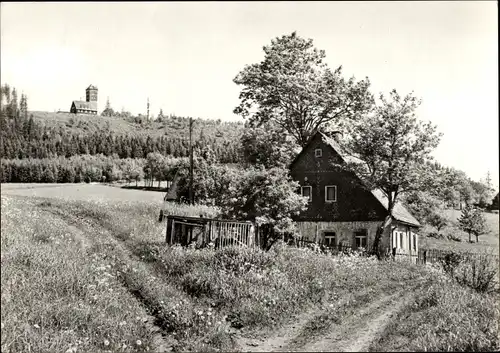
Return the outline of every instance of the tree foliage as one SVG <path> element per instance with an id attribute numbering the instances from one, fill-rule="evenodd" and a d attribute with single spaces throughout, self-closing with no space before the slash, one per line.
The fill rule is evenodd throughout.
<path id="1" fill-rule="evenodd" d="M 388 215 L 382 227 L 378 230 L 374 240 L 373 251 L 380 255 L 379 245 L 383 233 L 389 233 L 394 206 L 400 195 L 408 192 L 421 190 L 428 186 L 430 178 L 429 168 L 430 152 L 439 144 L 440 136 L 436 131 L 436 127 L 429 122 L 424 124 L 416 119 L 415 111 L 420 103 L 411 93 L 402 98 L 394 89 L 387 100 L 382 94 L 379 103 L 372 114 L 366 114 L 360 119 L 352 121 L 348 126 L 349 136 L 344 142 L 347 147 L 347 151 L 357 158 L 350 158 L 345 168 L 355 172 L 365 186 L 370 189 L 380 189 L 388 199 Z"/>
<path id="2" fill-rule="evenodd" d="M 354 170 L 368 188 L 382 190 L 388 199 L 389 213 L 391 213 L 394 205 L 400 194 L 423 189 L 430 183 L 431 177 L 428 162 L 431 158 L 430 153 L 438 144 L 441 136 L 430 122 L 423 123 L 416 119 L 415 111 L 420 103 L 411 93 L 402 98 L 394 89 L 388 100 L 381 94 L 381 103 L 375 110 L 374 114 L 366 115 L 361 119 L 352 123 L 349 128 L 350 135 L 347 141 L 347 148 L 349 152 L 359 159 L 348 162 L 348 167 Z"/>
<path id="3" fill-rule="evenodd" d="M 445 216 L 440 213 L 436 212 L 432 212 L 427 218 L 427 222 L 434 227 L 440 232 L 442 228 L 443 228 L 449 224 L 448 220 Z"/>
<path id="4" fill-rule="evenodd" d="M 292 217 L 305 209 L 307 205 L 307 198 L 300 195 L 296 192 L 299 186 L 298 182 L 292 180 L 288 173 L 287 169 L 279 168 L 263 169 L 257 168 L 250 168 L 239 174 L 235 181 L 227 190 L 227 197 L 225 197 L 221 206 L 222 213 L 228 217 L 238 219 L 251 219 L 262 225 L 271 225 L 276 231 L 293 233 L 295 229 Z"/>
<path id="5" fill-rule="evenodd" d="M 270 226 L 279 232 L 293 232 L 294 228 L 292 220 L 292 216 L 302 210 L 307 203 L 307 198 L 302 197 L 296 192 L 299 184 L 291 179 L 288 173 L 288 169 L 275 167 L 267 169 L 262 166 L 248 166 L 243 169 L 226 165 L 210 163 L 198 154 L 194 159 L 193 177 L 193 189 L 194 199 L 196 203 L 220 207 L 222 216 L 233 219 L 242 219 L 254 221 L 261 225 L 265 224 Z M 178 165 L 178 174 L 180 178 L 178 186 L 178 198 L 187 197 L 189 188 L 188 161 L 184 160 Z"/>
<path id="6" fill-rule="evenodd" d="M 401 200 L 410 213 L 415 217 L 422 223 L 430 224 L 434 222 L 430 220 L 431 217 L 435 217 L 440 214 L 441 210 L 444 209 L 444 203 L 431 193 L 427 191 L 413 191 L 402 195 Z"/>
<path id="7" fill-rule="evenodd" d="M 495 197 L 492 200 L 490 208 L 493 209 L 498 210 L 499 208 L 499 195 L 500 195 L 498 192 Z"/>
<path id="8" fill-rule="evenodd" d="M 116 113 L 115 112 L 111 106 L 109 99 L 109 97 L 108 96 L 106 103 L 105 108 L 102 112 L 101 114 L 102 116 L 106 116 L 110 117 L 115 116 Z"/>
<path id="9" fill-rule="evenodd" d="M 193 159 L 193 195 L 195 203 L 216 206 L 220 206 L 230 185 L 236 177 L 238 171 L 226 165 L 216 164 L 211 157 L 210 152 L 205 150 L 198 150 Z M 177 173 L 179 178 L 178 193 L 179 198 L 188 199 L 189 193 L 189 159 L 184 159 L 179 162 L 176 168 Z"/>
<path id="10" fill-rule="evenodd" d="M 469 234 L 469 242 L 471 242 L 471 234 L 474 234 L 476 237 L 476 242 L 478 242 L 478 237 L 482 234 L 487 233 L 486 220 L 480 210 L 475 208 L 471 205 L 467 205 L 462 211 L 461 215 L 459 219 L 459 225 L 460 229 L 461 229 Z"/>
<path id="11" fill-rule="evenodd" d="M 295 155 L 299 152 L 300 148 L 293 139 L 292 139 L 281 129 L 270 123 L 267 123 L 259 127 L 250 127 L 246 128 L 240 140 L 241 152 L 243 161 L 251 165 L 259 165 L 267 168 L 278 167 L 287 168 Z"/>
<path id="12" fill-rule="evenodd" d="M 246 66 L 234 79 L 235 83 L 243 87 L 240 94 L 240 105 L 234 109 L 235 113 L 249 119 L 250 125 L 259 126 L 272 122 L 291 135 L 300 146 L 304 146 L 310 136 L 317 130 L 331 124 L 339 124 L 341 119 L 354 118 L 372 108 L 373 98 L 369 90 L 370 83 L 368 79 L 357 81 L 353 78 L 346 80 L 342 77 L 342 68 L 340 67 L 333 71 L 329 69 L 324 61 L 325 51 L 314 48 L 312 39 L 303 39 L 294 33 L 273 39 L 270 45 L 264 47 L 265 56 L 262 62 Z"/>

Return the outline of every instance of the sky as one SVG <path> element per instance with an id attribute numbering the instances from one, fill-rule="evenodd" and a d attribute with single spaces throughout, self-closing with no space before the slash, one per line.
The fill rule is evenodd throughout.
<path id="1" fill-rule="evenodd" d="M 316 48 L 325 50 L 327 63 L 332 69 L 342 65 L 345 77 L 370 78 L 373 94 L 387 93 L 394 88 L 402 95 L 412 91 L 423 101 L 416 113 L 421 120 L 433 122 L 443 134 L 439 147 L 432 153 L 440 163 L 465 171 L 473 180 L 480 180 L 489 171 L 496 187 L 499 179 L 498 34 L 497 1 L 309 2 L 135 2 L 1 3 L 1 82 L 10 84 L 28 96 L 29 109 L 42 111 L 69 110 L 72 100 L 85 99 L 85 88 L 92 84 L 99 88 L 99 110 L 104 109 L 107 97 L 115 110 L 125 109 L 135 114 L 146 113 L 146 104 L 149 97 L 151 114 L 157 115 L 160 108 L 167 114 L 226 120 L 242 120 L 231 111 L 237 106 L 240 89 L 232 80 L 246 65 L 260 62 L 264 56 L 262 48 L 274 38 L 296 31 L 299 36 L 312 39 Z"/>

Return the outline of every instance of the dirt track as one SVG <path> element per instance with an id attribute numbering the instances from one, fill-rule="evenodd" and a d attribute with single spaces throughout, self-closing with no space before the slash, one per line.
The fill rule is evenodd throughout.
<path id="1" fill-rule="evenodd" d="M 240 349 L 245 352 L 288 351 L 325 352 L 331 351 L 342 352 L 361 352 L 366 351 L 370 345 L 378 336 L 389 322 L 391 318 L 405 303 L 402 292 L 398 292 L 392 295 L 383 297 L 356 311 L 351 315 L 345 318 L 338 324 L 332 324 L 326 334 L 320 336 L 308 335 L 306 341 L 298 336 L 304 337 L 303 332 L 306 325 L 321 312 L 312 310 L 301 315 L 292 323 L 285 326 L 266 339 L 257 339 L 239 338 Z"/>

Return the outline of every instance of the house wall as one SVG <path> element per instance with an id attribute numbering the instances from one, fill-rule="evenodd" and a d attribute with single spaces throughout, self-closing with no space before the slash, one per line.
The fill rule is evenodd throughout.
<path id="1" fill-rule="evenodd" d="M 306 211 L 302 212 L 294 220 L 299 221 L 383 221 L 387 212 L 371 192 L 361 186 L 359 180 L 353 173 L 344 170 L 334 165 L 342 162 L 341 156 L 322 140 L 321 135 L 317 134 L 291 167 L 291 176 L 302 186 L 312 186 L 312 199 Z M 337 189 L 337 198 L 335 202 L 325 202 L 325 186 L 335 185 Z M 322 157 L 315 157 L 315 151 L 319 147 L 322 151 Z"/>
<path id="2" fill-rule="evenodd" d="M 341 244 L 347 246 L 355 246 L 354 237 L 354 232 L 358 230 L 367 229 L 367 247 L 371 247 L 376 233 L 377 228 L 381 225 L 381 221 L 368 221 L 338 222 L 316 222 L 307 221 L 303 222 L 297 222 L 298 229 L 299 233 L 303 239 L 311 241 L 322 242 L 324 241 L 324 232 L 336 232 L 337 241 L 336 245 Z"/>
<path id="3" fill-rule="evenodd" d="M 320 222 L 306 221 L 304 222 L 297 222 L 298 231 L 301 237 L 306 240 L 316 242 L 324 242 L 324 236 L 325 232 L 336 232 L 336 245 L 355 246 L 355 240 L 354 235 L 357 230 L 367 230 L 367 248 L 372 248 L 377 230 L 383 223 L 379 221 L 364 221 L 342 222 Z M 398 256 L 417 256 L 418 252 L 418 236 L 414 228 L 395 221 L 392 223 L 393 229 L 392 234 L 383 234 L 380 243 L 381 248 L 390 253 L 395 249 Z"/>
<path id="4" fill-rule="evenodd" d="M 390 239 L 389 245 L 392 251 L 394 251 L 398 257 L 402 259 L 407 258 L 415 262 L 417 258 L 418 254 L 419 246 L 418 239 L 418 235 L 415 228 L 398 222 L 394 222 L 395 229 L 392 232 Z"/>

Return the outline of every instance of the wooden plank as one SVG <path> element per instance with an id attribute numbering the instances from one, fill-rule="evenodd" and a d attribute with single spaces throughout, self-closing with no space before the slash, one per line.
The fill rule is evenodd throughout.
<path id="1" fill-rule="evenodd" d="M 174 244 L 173 243 L 173 238 L 175 235 L 175 221 L 176 220 L 172 219 L 172 228 L 170 240 L 170 245 Z"/>

